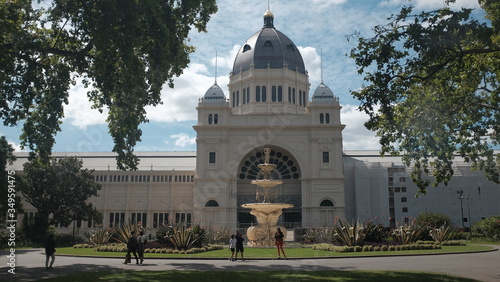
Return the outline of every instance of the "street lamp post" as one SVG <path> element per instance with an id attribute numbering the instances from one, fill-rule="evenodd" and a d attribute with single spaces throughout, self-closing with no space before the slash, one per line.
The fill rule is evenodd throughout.
<path id="1" fill-rule="evenodd" d="M 469 198 L 470 200 L 470 194 L 468 193 L 466 193 L 467 204 L 468 212 L 469 229 L 469 233 L 471 240 L 472 238 L 472 234 L 471 225 L 472 223 L 470 213 L 470 203 Z"/>
<path id="2" fill-rule="evenodd" d="M 462 228 L 465 230 L 463 214 L 463 205 L 464 193 L 462 189 L 458 190 L 457 191 L 458 199 L 460 200 L 461 212 L 461 218 Z"/>

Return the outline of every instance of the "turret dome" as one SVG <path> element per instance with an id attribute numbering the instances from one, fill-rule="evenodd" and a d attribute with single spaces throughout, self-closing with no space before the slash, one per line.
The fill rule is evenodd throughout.
<path id="1" fill-rule="evenodd" d="M 204 101 L 207 102 L 225 102 L 226 100 L 226 98 L 222 89 L 218 86 L 216 82 L 206 91 L 206 92 L 204 96 Z"/>

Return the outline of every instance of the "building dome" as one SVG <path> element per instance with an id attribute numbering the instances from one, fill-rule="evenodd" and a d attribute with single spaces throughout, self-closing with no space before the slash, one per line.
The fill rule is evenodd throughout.
<path id="1" fill-rule="evenodd" d="M 332 101 L 336 98 L 335 97 L 332 90 L 326 85 L 322 82 L 321 83 L 316 89 L 312 97 L 312 101 L 315 102 L 319 102 L 323 101 L 327 102 Z"/>
<path id="2" fill-rule="evenodd" d="M 226 100 L 226 98 L 222 89 L 218 86 L 216 82 L 206 91 L 206 92 L 204 96 L 204 101 L 207 102 L 225 102 Z"/>
<path id="3" fill-rule="evenodd" d="M 275 29 L 273 24 L 274 16 L 268 9 L 264 16 L 264 27 L 248 39 L 239 50 L 234 62 L 232 74 L 234 75 L 247 70 L 252 66 L 256 69 L 266 69 L 268 68 L 277 69 L 286 67 L 293 71 L 297 71 L 302 74 L 306 73 L 304 62 L 300 53 L 296 46 L 286 35 Z"/>

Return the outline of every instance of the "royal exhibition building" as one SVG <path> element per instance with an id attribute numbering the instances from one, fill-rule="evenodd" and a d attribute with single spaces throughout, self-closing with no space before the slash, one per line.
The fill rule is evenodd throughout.
<path id="1" fill-rule="evenodd" d="M 163 223 L 176 222 L 199 223 L 207 227 L 247 228 L 255 223 L 255 218 L 244 205 L 255 202 L 258 188 L 252 181 L 262 179 L 264 173 L 258 168 L 266 159 L 264 151 L 268 147 L 267 160 L 276 167 L 271 173 L 272 179 L 280 180 L 273 193 L 273 202 L 289 204 L 279 218 L 279 223 L 290 231 L 294 229 L 332 225 L 336 218 L 367 220 L 371 219 L 386 226 L 392 226 L 398 222 L 410 221 L 425 211 L 438 212 L 450 215 L 457 227 L 466 227 L 486 217 L 500 214 L 500 187 L 486 179 L 481 171 L 472 171 L 468 164 L 457 159 L 454 163 L 455 175 L 447 186 L 430 187 L 426 195 L 415 196 L 418 188 L 411 182 L 410 169 L 404 166 L 400 157 L 381 157 L 378 151 L 343 151 L 343 130 L 350 122 L 342 119 L 340 100 L 323 81 L 316 89 L 310 89 L 309 75 L 297 46 L 284 34 L 275 28 L 273 14 L 268 10 L 264 16 L 264 26 L 243 43 L 235 58 L 226 93 L 214 82 L 200 99 L 197 107 L 198 119 L 195 125 L 197 147 L 196 152 L 137 152 L 140 163 L 137 171 L 118 171 L 114 153 L 53 153 L 54 157 L 76 156 L 82 160 L 85 168 L 94 170 L 95 180 L 102 185 L 99 196 L 89 199 L 103 214 L 103 225 L 112 227 L 129 220 L 149 226 L 151 235 Z M 18 152 L 16 162 L 7 169 L 21 171 L 28 157 L 28 152 Z M 79 232 L 93 228 L 93 222 L 77 222 Z M 36 211 L 24 202 L 25 216 L 33 217 Z M 72 225 L 58 229 L 69 232 L 73 230 Z"/>

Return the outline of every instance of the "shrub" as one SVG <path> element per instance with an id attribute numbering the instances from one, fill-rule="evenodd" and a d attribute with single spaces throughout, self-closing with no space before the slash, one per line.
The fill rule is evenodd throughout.
<path id="1" fill-rule="evenodd" d="M 425 240 L 433 240 L 429 232 L 434 229 L 439 228 L 444 225 L 454 228 L 453 222 L 450 216 L 442 213 L 436 212 L 421 212 L 416 219 L 416 225 L 420 225 L 423 230 L 420 236 L 420 239 Z"/>
<path id="2" fill-rule="evenodd" d="M 389 251 L 389 246 L 388 245 L 384 245 L 383 246 L 382 245 L 380 249 L 382 250 L 380 251 Z"/>
<path id="3" fill-rule="evenodd" d="M 397 246 L 391 245 L 389 247 L 389 251 L 396 251 L 397 250 Z"/>
<path id="4" fill-rule="evenodd" d="M 363 251 L 363 247 L 359 246 L 355 246 L 354 249 L 355 252 L 362 252 Z"/>
<path id="5" fill-rule="evenodd" d="M 473 224 L 472 228 L 472 232 L 483 238 L 498 241 L 500 240 L 500 216 L 498 215 L 496 216 L 492 216 L 482 220 Z"/>
<path id="6" fill-rule="evenodd" d="M 364 240 L 370 242 L 380 243 L 386 241 L 388 237 L 388 232 L 385 227 L 381 224 L 373 224 L 373 221 L 366 221 L 364 227 L 365 225 L 365 236 Z"/>
<path id="7" fill-rule="evenodd" d="M 231 235 L 231 233 L 230 229 L 224 226 L 225 227 L 219 228 L 212 228 L 206 231 L 206 238 L 209 243 L 220 243 L 224 244 L 228 243 Z"/>

